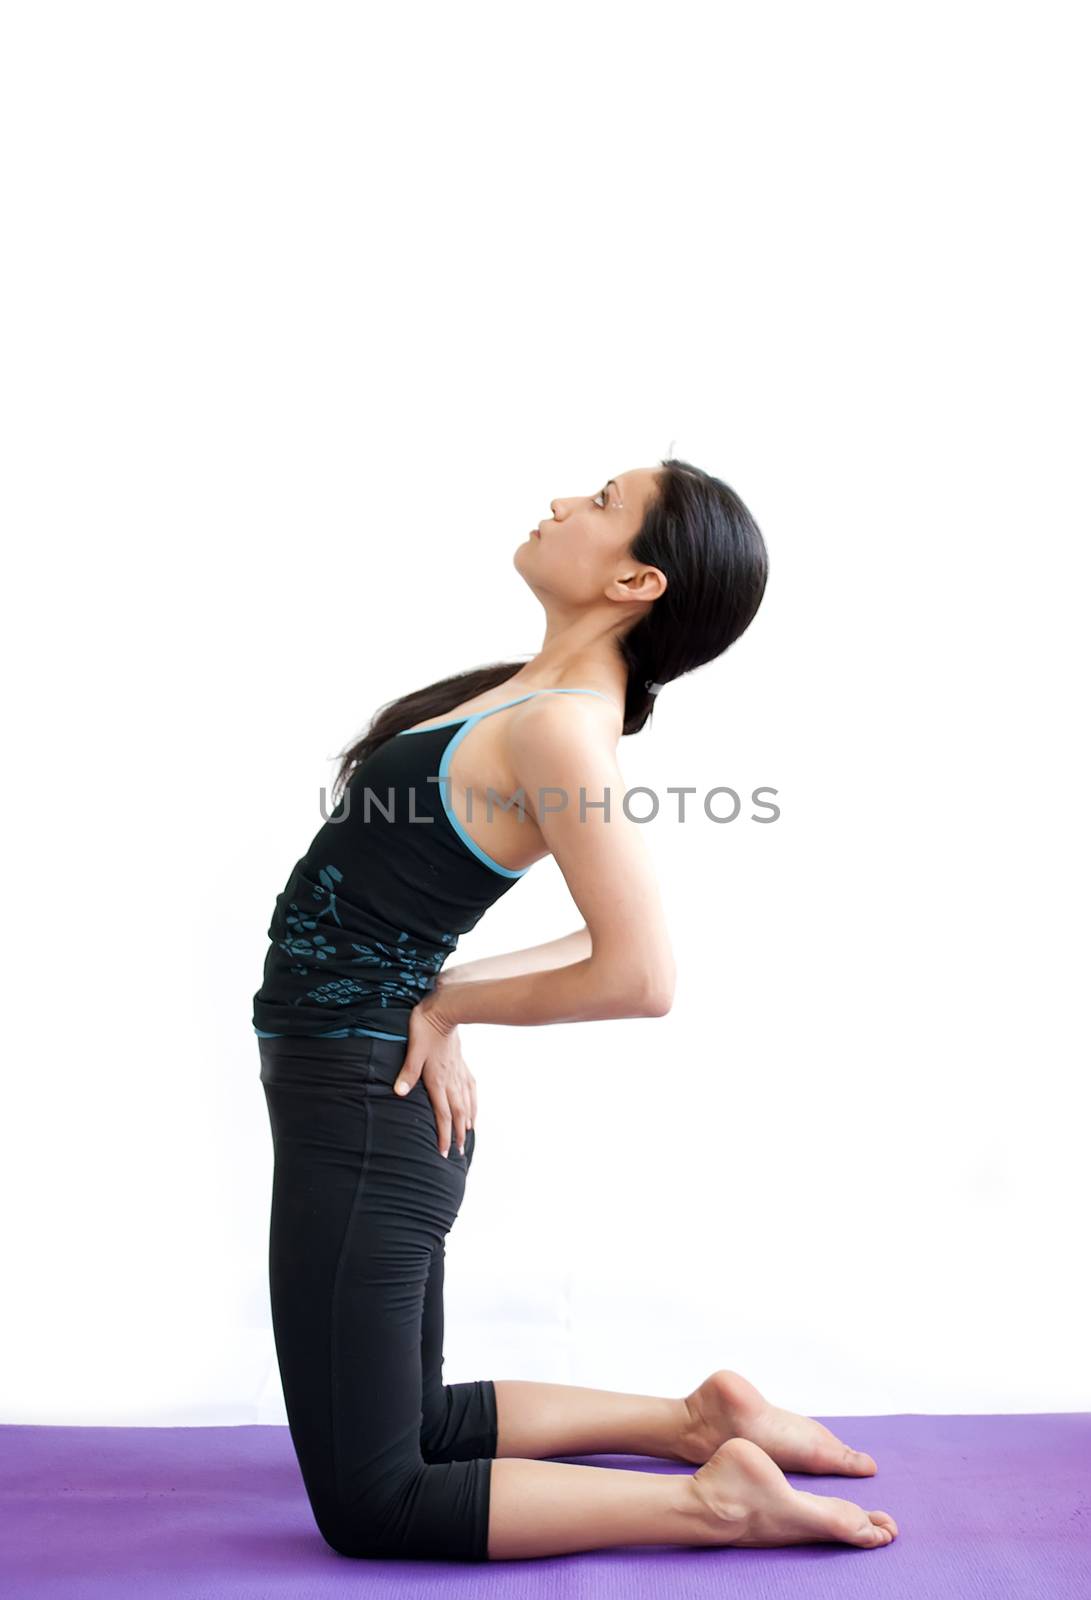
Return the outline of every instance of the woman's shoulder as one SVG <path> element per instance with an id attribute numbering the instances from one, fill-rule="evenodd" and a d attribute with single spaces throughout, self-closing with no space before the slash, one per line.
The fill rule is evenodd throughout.
<path id="1" fill-rule="evenodd" d="M 622 731 L 624 715 L 622 706 L 604 691 L 578 690 L 540 691 L 513 709 L 508 725 L 514 735 L 524 737 L 537 731 L 546 736 L 568 729 L 595 734 L 616 743 Z"/>
<path id="2" fill-rule="evenodd" d="M 544 785 L 574 790 L 581 786 L 616 785 L 619 775 L 616 752 L 623 721 L 621 708 L 607 699 L 590 695 L 549 694 L 536 696 L 515 709 L 503 733 L 507 763 L 516 785 L 536 789 Z"/>

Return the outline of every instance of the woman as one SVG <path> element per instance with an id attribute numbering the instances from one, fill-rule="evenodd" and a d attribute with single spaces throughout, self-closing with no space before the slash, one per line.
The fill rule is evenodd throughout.
<path id="1" fill-rule="evenodd" d="M 275 1152 L 270 1248 L 272 1318 L 292 1440 L 318 1527 L 329 1545 L 348 1556 L 467 1560 L 542 1556 L 619 1544 L 770 1545 L 833 1540 L 873 1548 L 897 1533 L 889 1515 L 792 1488 L 781 1469 L 867 1476 L 876 1465 L 814 1421 L 771 1406 L 742 1376 L 723 1369 L 681 1400 L 510 1380 L 442 1384 L 444 1242 L 458 1212 L 475 1146 L 476 1084 L 461 1054 L 460 1023 L 535 1025 L 664 1014 L 670 1007 L 675 973 L 660 902 L 638 828 L 623 816 L 616 741 L 642 728 L 663 685 L 722 654 L 748 627 L 764 594 L 768 558 L 758 526 L 726 483 L 674 458 L 612 478 L 597 494 L 553 501 L 553 515 L 518 547 L 513 564 L 546 610 L 545 643 L 532 661 L 479 668 L 421 689 L 386 707 L 341 762 L 334 809 L 278 898 L 254 1018 Z M 556 858 L 586 924 L 570 938 L 440 972 L 460 936 L 543 855 Z M 650 1474 L 538 1460 L 554 1454 L 644 1453 L 697 1464 L 694 1474 Z"/>

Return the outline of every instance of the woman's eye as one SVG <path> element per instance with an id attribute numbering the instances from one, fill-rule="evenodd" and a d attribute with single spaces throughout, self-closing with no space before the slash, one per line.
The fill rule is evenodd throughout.
<path id="1" fill-rule="evenodd" d="M 597 495 L 593 497 L 593 502 L 596 504 L 601 496 L 605 502 L 606 490 L 599 491 Z M 602 509 L 605 509 L 605 504 L 603 504 Z"/>

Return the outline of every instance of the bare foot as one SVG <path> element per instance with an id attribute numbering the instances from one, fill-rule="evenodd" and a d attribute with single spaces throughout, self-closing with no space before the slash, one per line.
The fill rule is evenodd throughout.
<path id="1" fill-rule="evenodd" d="M 705 1462 L 725 1439 L 742 1438 L 759 1446 L 781 1470 L 832 1475 L 871 1476 L 878 1470 L 872 1456 L 847 1446 L 819 1421 L 770 1405 L 752 1384 L 735 1372 L 723 1368 L 710 1376 L 684 1402 L 690 1421 L 680 1452 L 686 1461 Z"/>
<path id="2" fill-rule="evenodd" d="M 708 1525 L 712 1543 L 758 1547 L 833 1541 L 871 1549 L 892 1542 L 898 1531 L 893 1518 L 881 1510 L 867 1511 L 850 1501 L 795 1489 L 767 1453 L 749 1440 L 735 1436 L 718 1447 L 705 1465 L 692 1475 L 693 1489 Z"/>

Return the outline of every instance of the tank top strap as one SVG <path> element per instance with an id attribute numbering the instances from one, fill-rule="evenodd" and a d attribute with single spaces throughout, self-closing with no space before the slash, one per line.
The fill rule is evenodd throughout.
<path id="1" fill-rule="evenodd" d="M 613 701 L 603 693 L 590 688 L 557 688 L 543 691 L 549 693 L 582 693 L 595 695 L 606 700 L 613 705 Z"/>
<path id="2" fill-rule="evenodd" d="M 467 720 L 477 721 L 495 713 L 534 697 L 536 694 L 573 693 L 592 694 L 604 699 L 609 703 L 613 704 L 609 696 L 590 688 L 576 688 L 560 687 L 558 688 L 548 688 L 530 692 L 517 698 L 483 710 L 473 714 Z"/>

